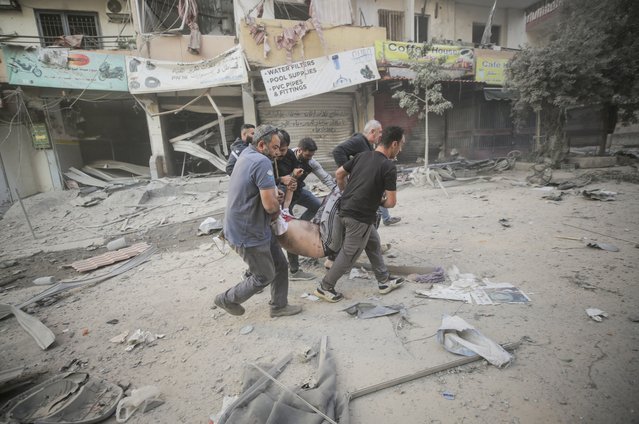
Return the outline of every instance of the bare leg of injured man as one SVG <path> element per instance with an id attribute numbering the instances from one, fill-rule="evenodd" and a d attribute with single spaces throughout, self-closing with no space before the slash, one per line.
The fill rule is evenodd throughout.
<path id="1" fill-rule="evenodd" d="M 281 215 L 271 223 L 271 227 L 281 246 L 288 251 L 303 256 L 315 258 L 319 258 L 337 253 L 340 249 L 343 238 L 343 228 L 338 215 L 338 206 L 341 193 L 337 187 L 326 198 L 312 221 L 305 221 L 294 219 L 287 222 Z M 288 191 L 284 200 L 285 209 L 287 205 Z"/>

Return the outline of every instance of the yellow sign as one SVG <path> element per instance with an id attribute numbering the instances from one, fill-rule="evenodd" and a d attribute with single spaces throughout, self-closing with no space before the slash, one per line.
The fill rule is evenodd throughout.
<path id="1" fill-rule="evenodd" d="M 503 85 L 505 81 L 505 71 L 508 61 L 514 56 L 514 52 L 477 49 L 475 50 L 476 58 L 476 81 L 485 83 L 491 85 Z"/>
<path id="2" fill-rule="evenodd" d="M 473 49 L 469 47 L 446 45 L 426 45 L 419 43 L 412 43 L 380 40 L 376 40 L 375 44 L 376 60 L 379 66 L 406 66 L 417 61 L 436 60 L 442 60 L 442 67 L 445 69 L 461 71 L 462 74 L 472 74 L 474 66 L 474 54 Z"/>

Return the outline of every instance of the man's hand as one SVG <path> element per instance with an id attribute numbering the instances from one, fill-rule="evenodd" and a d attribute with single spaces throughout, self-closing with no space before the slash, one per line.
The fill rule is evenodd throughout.
<path id="1" fill-rule="evenodd" d="M 291 179 L 291 181 L 287 186 L 287 190 L 290 191 L 294 191 L 297 189 L 298 185 L 297 180 L 293 179 Z"/>
<path id="2" fill-rule="evenodd" d="M 290 183 L 294 178 L 289 175 L 285 175 L 287 176 L 281 176 L 280 178 L 280 182 L 285 185 L 288 186 Z"/>
<path id="3" fill-rule="evenodd" d="M 284 201 L 284 196 L 285 196 L 284 192 L 278 189 L 277 192 L 277 199 L 280 204 Z"/>
<path id="4" fill-rule="evenodd" d="M 302 168 L 295 168 L 292 173 L 292 176 L 295 178 L 299 178 L 303 175 L 304 171 Z"/>

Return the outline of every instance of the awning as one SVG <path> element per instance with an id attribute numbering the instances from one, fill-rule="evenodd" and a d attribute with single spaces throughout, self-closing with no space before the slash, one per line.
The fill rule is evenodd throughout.
<path id="1" fill-rule="evenodd" d="M 517 92 L 513 90 L 510 90 L 499 87 L 485 87 L 483 90 L 486 101 L 495 100 L 515 100 L 518 96 Z"/>

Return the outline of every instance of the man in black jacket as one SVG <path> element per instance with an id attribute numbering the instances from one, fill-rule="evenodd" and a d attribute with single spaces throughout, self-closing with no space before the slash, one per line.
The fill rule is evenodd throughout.
<path id="1" fill-rule="evenodd" d="M 243 124 L 241 128 L 241 132 L 240 137 L 236 138 L 236 139 L 230 148 L 231 151 L 228 158 L 226 169 L 226 173 L 230 176 L 239 157 L 242 151 L 252 142 L 255 129 L 255 126 L 252 124 Z"/>
<path id="2" fill-rule="evenodd" d="M 365 125 L 363 133 L 357 133 L 335 147 L 332 153 L 336 164 L 339 167 L 355 156 L 360 153 L 374 150 L 376 145 L 380 140 L 382 133 L 382 126 L 380 122 L 376 120 L 370 120 Z M 391 225 L 401 221 L 401 217 L 391 217 L 387 208 L 380 206 L 379 209 L 384 225 Z"/>
<path id="3" fill-rule="evenodd" d="M 315 295 L 329 302 L 337 302 L 343 299 L 343 295 L 334 289 L 338 280 L 350 270 L 362 251 L 366 253 L 378 283 L 379 294 L 386 294 L 402 286 L 403 278 L 391 276 L 382 256 L 380 239 L 375 226 L 377 210 L 379 205 L 391 208 L 397 204 L 396 189 L 397 172 L 393 160 L 401 151 L 405 142 L 404 129 L 394 126 L 386 127 L 381 141 L 374 151 L 363 152 L 347 162 L 336 171 L 337 184 L 342 191 L 339 218 L 344 228 L 344 241 L 333 265 L 323 278 L 320 285 L 315 291 Z"/>

